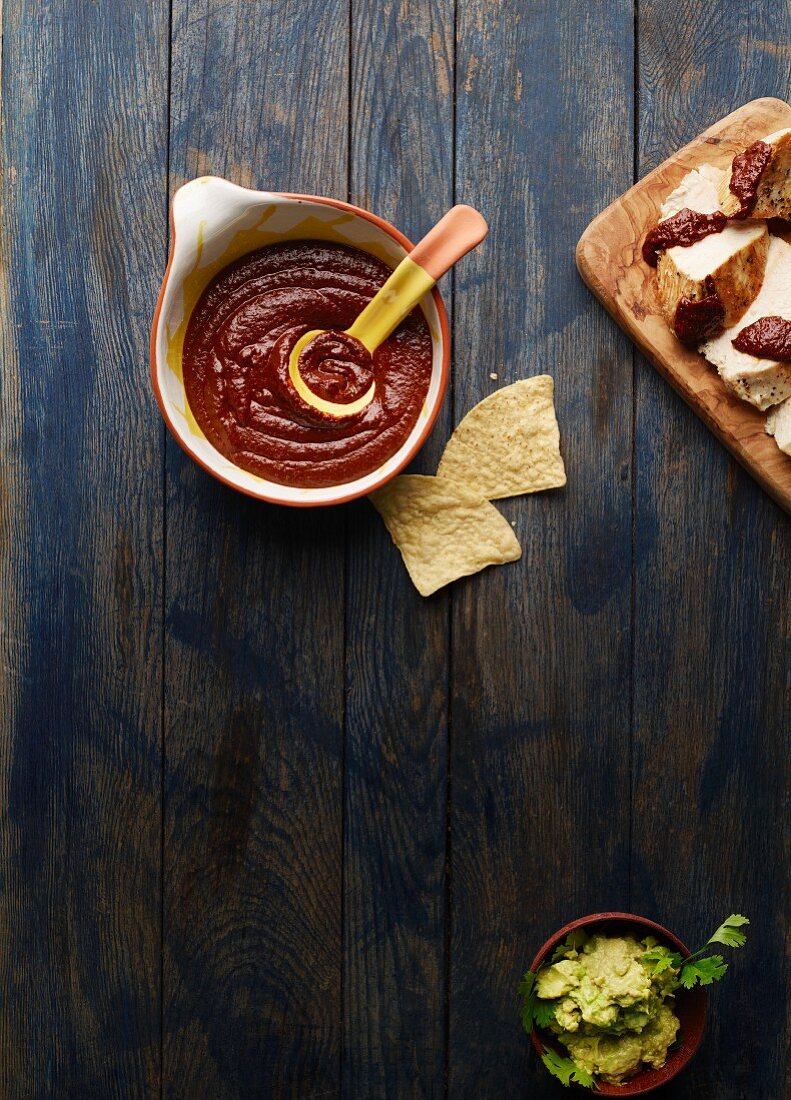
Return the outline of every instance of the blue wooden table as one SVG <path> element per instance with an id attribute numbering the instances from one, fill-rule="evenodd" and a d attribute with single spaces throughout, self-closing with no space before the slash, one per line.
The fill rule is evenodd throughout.
<path id="1" fill-rule="evenodd" d="M 378 0 L 4 0 L 2 37 L 0 536 L 0 1093 L 5 1098 L 443 1097 L 468 1100 L 565 1095 L 536 1062 L 518 1022 L 516 987 L 535 950 L 560 923 L 608 907 L 653 916 L 696 944 L 732 910 L 751 916 L 750 944 L 712 995 L 710 1024 L 697 1062 L 663 1095 L 721 1100 L 779 1100 L 789 1083 L 782 1035 L 789 973 L 782 949 L 788 914 L 788 745 L 791 728 L 791 525 L 622 336 L 575 275 L 573 245 L 590 219 L 641 175 L 719 116 L 759 94 L 789 98 L 791 17 L 785 0 L 609 0 Z M 568 489 L 503 503 L 525 549 L 523 559 L 421 600 L 369 504 L 297 513 L 247 500 L 207 477 L 166 434 L 148 382 L 148 329 L 166 256 L 168 195 L 185 179 L 208 172 L 248 185 L 349 198 L 391 220 L 414 240 L 455 200 L 476 204 L 491 221 L 490 238 L 443 283 L 455 339 L 452 393 L 416 469 L 433 470 L 453 422 L 498 384 L 543 371 L 555 376 Z"/>

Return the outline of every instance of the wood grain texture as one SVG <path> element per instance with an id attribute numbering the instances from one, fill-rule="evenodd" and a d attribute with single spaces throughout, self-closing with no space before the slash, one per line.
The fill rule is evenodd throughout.
<path id="1" fill-rule="evenodd" d="M 347 718 L 345 832 L 344 1025 L 343 1096 L 381 1099 L 443 1096 L 445 1063 L 445 880 L 446 832 L 448 593 L 427 601 L 417 594 L 380 519 L 366 501 L 350 510 L 347 603 Z M 416 241 L 452 205 L 453 91 L 453 5 L 450 0 L 352 4 L 351 200 L 385 216 Z M 449 399 L 429 441 L 413 468 L 433 474 L 449 427 Z M 450 278 L 441 284 L 449 308 Z"/>
<path id="2" fill-rule="evenodd" d="M 305 512 L 261 505 L 222 487 L 192 464 L 171 440 L 167 453 L 166 689 L 165 714 L 164 1080 L 166 1097 L 276 1097 L 337 1095 L 340 1080 L 344 551 L 345 515 L 341 509 Z M 171 153 L 171 183 L 206 172 L 263 188 L 347 195 L 348 8 L 345 2 L 316 5 L 176 2 L 174 6 Z"/>
<path id="3" fill-rule="evenodd" d="M 658 298 L 654 271 L 642 260 L 641 249 L 646 233 L 656 223 L 662 202 L 688 172 L 705 163 L 728 169 L 735 155 L 758 138 L 791 125 L 791 106 L 781 100 L 764 98 L 746 104 L 713 125 L 655 169 L 595 219 L 582 236 L 577 247 L 577 263 L 583 278 L 622 328 L 735 457 L 786 510 L 791 513 L 791 457 L 782 453 L 765 431 L 765 414 L 730 393 L 715 371 L 696 350 L 685 348 L 667 327 Z"/>
<path id="4" fill-rule="evenodd" d="M 773 1100 L 790 1092 L 785 1026 L 789 973 L 782 946 L 788 929 L 788 735 L 791 728 L 791 521 L 730 457 L 654 371 L 641 359 L 636 369 L 636 424 L 635 721 L 632 898 L 635 911 L 658 917 L 688 942 L 702 942 L 725 915 L 738 910 L 752 918 L 751 936 L 744 953 L 735 953 L 725 982 L 711 992 L 709 1026 L 700 1051 L 686 1075 L 666 1091 L 669 1098 L 704 1095 L 715 1100 Z M 788 98 L 791 63 L 789 10 L 784 2 L 681 4 L 672 9 L 653 0 L 641 0 L 639 26 L 640 175 L 728 110 L 761 94 Z"/>
<path id="5" fill-rule="evenodd" d="M 167 53 L 167 3 L 133 1 L 121 8 L 70 0 L 41 6 L 5 0 L 3 16 L 0 290 L 2 389 L 0 425 L 0 700 L 0 1094 L 5 1098 L 154 1096 L 159 1090 L 160 818 L 161 428 L 147 383 L 146 344 L 151 305 L 163 259 Z"/>
<path id="6" fill-rule="evenodd" d="M 456 421 L 487 393 L 521 377 L 546 372 L 553 375 L 568 487 L 499 504 L 524 544 L 523 560 L 454 585 L 451 703 L 451 852 L 452 942 L 450 1006 L 449 1094 L 452 1098 L 556 1095 L 555 1085 L 534 1057 L 519 1024 L 517 986 L 538 947 L 554 929 L 579 915 L 628 903 L 631 513 L 630 442 L 632 359 L 627 342 L 591 300 L 573 270 L 573 247 L 579 232 L 606 195 L 613 197 L 631 181 L 632 4 L 518 4 L 468 3 L 458 7 L 457 76 L 457 197 L 478 206 L 491 222 L 490 236 L 455 282 Z"/>
<path id="7" fill-rule="evenodd" d="M 710 1025 L 699 1055 L 667 1099 L 775 1100 L 791 1091 L 783 1043 L 790 970 L 781 949 L 788 926 L 787 734 L 791 728 L 791 523 L 630 344 L 574 274 L 573 246 L 587 222 L 632 182 L 633 77 L 637 75 L 639 174 L 649 171 L 726 112 L 755 96 L 789 98 L 791 24 L 784 0 L 566 4 L 437 0 L 173 1 L 171 98 L 168 104 L 168 3 L 2 0 L 0 280 L 0 1097 L 102 1098 L 361 1097 L 566 1097 L 537 1062 L 519 1025 L 516 986 L 536 947 L 561 923 L 593 909 L 633 908 L 698 942 L 732 909 L 751 916 L 751 942 L 710 997 Z M 147 381 L 147 334 L 166 246 L 168 110 L 171 186 L 208 171 L 254 186 L 350 196 L 418 237 L 454 198 L 480 206 L 493 232 L 457 269 L 453 396 L 416 468 L 433 470 L 451 425 L 491 390 L 532 373 L 554 375 L 567 489 L 499 503 L 525 546 L 524 560 L 463 581 L 426 602 L 414 593 L 380 521 L 365 502 L 325 512 L 267 508 L 218 485 L 167 440 Z"/>

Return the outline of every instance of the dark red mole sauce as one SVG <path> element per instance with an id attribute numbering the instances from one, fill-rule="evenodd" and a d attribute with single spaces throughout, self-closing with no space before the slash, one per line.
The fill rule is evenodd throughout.
<path id="1" fill-rule="evenodd" d="M 705 214 L 685 208 L 673 216 L 660 222 L 650 230 L 644 241 L 642 252 L 644 261 L 650 266 L 656 267 L 658 262 L 658 253 L 671 247 L 691 245 L 714 233 L 723 232 L 728 220 L 725 214 L 719 211 L 709 214 Z"/>
<path id="2" fill-rule="evenodd" d="M 743 219 L 748 217 L 755 205 L 759 181 L 772 156 L 772 147 L 759 139 L 733 159 L 729 188 L 739 201 L 741 207 L 731 216 L 735 219 Z"/>
<path id="3" fill-rule="evenodd" d="M 704 284 L 706 295 L 699 299 L 693 299 L 683 296 L 677 306 L 674 318 L 674 330 L 678 338 L 686 344 L 698 344 L 722 326 L 724 319 L 724 309 L 712 278 L 708 276 Z"/>
<path id="4" fill-rule="evenodd" d="M 192 413 L 209 441 L 237 466 L 278 483 L 298 487 L 322 487 L 345 483 L 374 471 L 399 449 L 415 425 L 428 391 L 432 367 L 432 342 L 425 316 L 418 307 L 371 356 L 361 343 L 343 334 L 391 273 L 386 264 L 355 248 L 311 239 L 271 246 L 249 254 L 222 270 L 203 292 L 188 322 L 183 351 L 184 386 Z M 343 404 L 364 396 L 375 378 L 375 398 L 363 411 L 342 419 L 327 417 L 302 401 L 288 377 L 289 352 L 302 334 L 313 328 L 333 330 L 309 343 L 300 356 L 300 375 L 315 394 Z"/>
<path id="5" fill-rule="evenodd" d="M 735 349 L 759 358 L 765 358 L 778 361 L 791 362 L 791 321 L 777 316 L 765 316 L 745 327 L 732 342 Z"/>
<path id="6" fill-rule="evenodd" d="M 649 231 L 644 241 L 642 251 L 643 259 L 649 266 L 656 267 L 659 252 L 674 246 L 689 246 L 711 234 L 723 232 L 729 220 L 724 213 L 717 211 L 711 214 L 704 214 L 685 208 L 671 218 L 661 221 Z M 739 201 L 740 207 L 730 217 L 735 220 L 746 219 L 754 208 L 760 179 L 772 157 L 772 147 L 759 139 L 733 159 L 729 188 Z"/>

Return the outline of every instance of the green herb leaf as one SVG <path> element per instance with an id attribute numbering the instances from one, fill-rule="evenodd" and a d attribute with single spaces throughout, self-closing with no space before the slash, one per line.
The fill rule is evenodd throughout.
<path id="1" fill-rule="evenodd" d="M 572 1078 L 576 1082 L 585 1087 L 595 1090 L 597 1087 L 596 1082 L 594 1077 L 581 1067 L 575 1065 L 575 1069 Z"/>
<path id="2" fill-rule="evenodd" d="M 532 994 L 537 976 L 535 972 L 531 971 L 527 971 L 524 976 L 518 988 L 518 992 L 527 1000 Z"/>
<path id="3" fill-rule="evenodd" d="M 538 998 L 535 992 L 535 984 L 537 976 L 534 972 L 528 970 L 519 986 L 518 991 L 524 1000 L 521 1012 L 521 1017 L 524 1029 L 530 1035 L 535 1025 L 542 1028 L 547 1027 L 554 1017 L 555 1013 L 555 1004 L 551 1001 Z"/>
<path id="4" fill-rule="evenodd" d="M 727 970 L 728 966 L 721 955 L 713 955 L 702 959 L 691 959 L 685 963 L 679 976 L 680 983 L 686 989 L 691 989 L 695 984 L 708 985 L 721 979 Z"/>
<path id="5" fill-rule="evenodd" d="M 570 933 L 566 938 L 555 950 L 549 962 L 554 963 L 568 958 L 573 954 L 577 954 L 587 941 L 587 934 L 581 928 Z"/>
<path id="6" fill-rule="evenodd" d="M 653 976 L 658 976 L 665 971 L 674 967 L 674 961 L 670 955 L 664 955 L 666 956 L 661 956 L 654 960 L 647 960 L 654 963 L 652 972 Z"/>
<path id="7" fill-rule="evenodd" d="M 581 1067 L 577 1066 L 570 1057 L 561 1057 L 552 1048 L 547 1048 L 540 1058 L 549 1072 L 561 1081 L 564 1086 L 568 1087 L 573 1082 L 592 1089 L 596 1087 L 595 1079 Z"/>
<path id="8" fill-rule="evenodd" d="M 749 919 L 739 914 L 733 914 L 728 917 L 707 942 L 706 946 L 715 943 L 720 943 L 733 948 L 743 947 L 746 941 L 746 934 L 738 929 L 750 923 Z"/>
<path id="9" fill-rule="evenodd" d="M 536 979 L 536 974 L 531 971 L 527 971 L 517 990 L 524 1000 L 521 1010 L 521 1016 L 523 1027 L 527 1034 L 531 1034 L 534 1026 L 535 996 L 533 991 Z"/>
<path id="10" fill-rule="evenodd" d="M 534 1004 L 533 1017 L 538 1028 L 546 1028 L 555 1019 L 555 1005 L 553 1002 L 536 998 Z"/>
<path id="11" fill-rule="evenodd" d="M 650 966 L 652 975 L 657 976 L 669 969 L 679 969 L 681 965 L 682 961 L 680 954 L 676 952 L 672 952 L 667 948 L 661 945 L 657 945 L 644 952 L 642 958 L 643 962 Z"/>

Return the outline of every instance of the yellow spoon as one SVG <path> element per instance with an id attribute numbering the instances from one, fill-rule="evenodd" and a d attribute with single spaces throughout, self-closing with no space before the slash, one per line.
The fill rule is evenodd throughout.
<path id="1" fill-rule="evenodd" d="M 447 212 L 440 220 L 400 263 L 351 326 L 346 330 L 346 334 L 356 339 L 372 354 L 387 338 L 420 300 L 451 267 L 486 236 L 488 229 L 486 221 L 473 207 L 458 204 Z M 297 392 L 304 402 L 328 416 L 346 417 L 364 410 L 374 398 L 376 385 L 375 381 L 361 398 L 345 404 L 325 400 L 311 390 L 300 374 L 299 360 L 302 349 L 325 330 L 311 330 L 302 335 L 292 349 L 289 361 L 289 377 Z"/>

